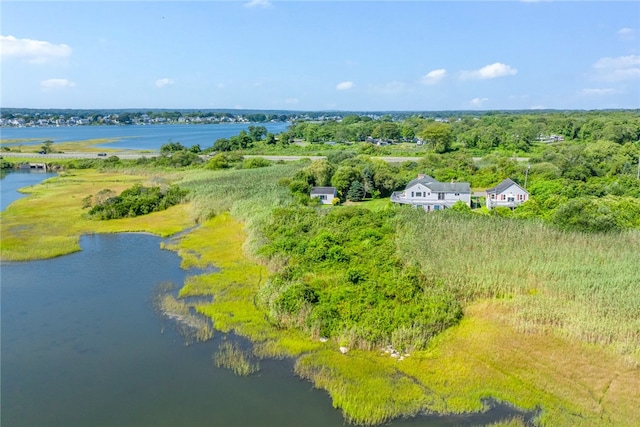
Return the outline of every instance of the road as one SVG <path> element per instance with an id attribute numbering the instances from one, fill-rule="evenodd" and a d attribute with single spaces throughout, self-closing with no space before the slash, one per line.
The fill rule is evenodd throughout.
<path id="1" fill-rule="evenodd" d="M 6 158 L 25 157 L 44 160 L 51 159 L 85 159 L 106 158 L 94 153 L 71 152 L 65 153 L 52 153 L 48 154 L 26 153 L 2 152 L 0 155 Z M 245 155 L 244 158 L 261 157 L 273 161 L 296 161 L 305 158 L 307 158 L 313 161 L 327 158 L 324 156 L 311 156 L 259 155 Z M 150 158 L 159 156 L 159 152 L 114 152 L 116 153 L 109 152 L 107 156 L 116 156 L 122 159 L 129 160 L 135 160 L 144 157 Z M 372 157 L 391 163 L 395 162 L 418 161 L 423 158 L 418 156 L 408 157 L 382 156 L 384 157 Z M 526 162 L 530 158 L 520 157 L 514 158 L 519 162 Z M 472 159 L 476 162 L 480 161 L 481 157 L 475 157 Z"/>

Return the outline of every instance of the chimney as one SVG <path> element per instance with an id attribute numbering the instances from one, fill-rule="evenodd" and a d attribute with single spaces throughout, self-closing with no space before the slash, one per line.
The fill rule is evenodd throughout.
<path id="1" fill-rule="evenodd" d="M 426 175 L 421 173 L 418 174 L 418 179 L 422 179 L 425 178 Z"/>

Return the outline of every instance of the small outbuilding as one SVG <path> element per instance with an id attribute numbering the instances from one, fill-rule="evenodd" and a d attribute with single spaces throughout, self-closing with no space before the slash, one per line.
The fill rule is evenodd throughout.
<path id="1" fill-rule="evenodd" d="M 319 198 L 322 204 L 332 204 L 333 199 L 337 197 L 337 189 L 334 187 L 313 187 L 310 194 L 310 198 Z"/>
<path id="2" fill-rule="evenodd" d="M 501 206 L 508 207 L 512 209 L 518 206 L 528 200 L 529 194 L 525 189 L 509 178 L 505 178 L 502 182 L 495 186 L 486 190 L 486 208 L 491 209 L 494 207 Z"/>

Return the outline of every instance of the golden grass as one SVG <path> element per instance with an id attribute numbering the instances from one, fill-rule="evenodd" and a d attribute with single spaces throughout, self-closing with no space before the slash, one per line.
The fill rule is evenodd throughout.
<path id="1" fill-rule="evenodd" d="M 149 178 L 142 175 L 128 175 L 120 173 L 98 173 L 94 171 L 74 171 L 74 174 L 64 174 L 23 190 L 29 196 L 12 203 L 4 212 L 0 213 L 1 225 L 1 237 L 0 246 L 2 261 L 21 261 L 54 257 L 70 253 L 79 250 L 79 239 L 81 235 L 89 233 L 148 232 L 162 236 L 168 236 L 194 225 L 187 214 L 189 208 L 186 204 L 175 206 L 165 211 L 139 217 L 108 221 L 93 221 L 83 217 L 82 198 L 106 188 L 119 192 L 139 182 L 144 182 Z"/>

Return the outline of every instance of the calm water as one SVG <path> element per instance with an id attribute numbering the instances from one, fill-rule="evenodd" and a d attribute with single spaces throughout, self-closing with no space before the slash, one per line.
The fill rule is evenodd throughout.
<path id="1" fill-rule="evenodd" d="M 3 172 L 0 175 L 0 186 L 2 190 L 0 194 L 0 211 L 4 211 L 9 204 L 16 200 L 26 196 L 26 195 L 18 192 L 18 189 L 36 184 L 50 177 L 56 176 L 55 173 L 20 171 Z"/>
<path id="2" fill-rule="evenodd" d="M 177 333 L 172 322 L 162 318 L 153 310 L 152 299 L 158 284 L 170 282 L 180 287 L 188 274 L 197 274 L 179 269 L 180 259 L 174 252 L 160 250 L 160 238 L 144 234 L 87 235 L 80 240 L 83 251 L 54 259 L 21 263 L 2 263 L 0 281 L 1 349 L 0 372 L 1 395 L 0 408 L 2 426 L 119 426 L 283 426 L 342 426 L 344 422 L 340 412 L 333 409 L 329 397 L 293 375 L 291 361 L 262 360 L 259 374 L 244 378 L 238 377 L 226 370 L 213 367 L 212 356 L 223 336 L 217 333 L 212 341 L 185 346 L 185 339 Z M 390 425 L 433 426 L 485 424 L 520 413 L 503 405 L 483 414 L 445 417 L 432 416 L 396 421 Z M 3 181 L 2 196 L 11 189 Z M 33 174 L 33 179 L 43 179 L 42 174 Z M 11 173 L 5 179 L 18 175 Z"/>
<path id="3" fill-rule="evenodd" d="M 250 125 L 266 127 L 269 132 L 276 134 L 286 130 L 290 123 L 276 123 L 253 124 L 241 123 L 216 124 L 202 125 L 146 125 L 47 127 L 7 128 L 0 128 L 0 139 L 5 140 L 15 140 L 20 139 L 29 140 L 34 139 L 35 141 L 20 143 L 24 145 L 40 144 L 45 140 L 49 139 L 55 143 L 107 138 L 118 141 L 98 146 L 119 149 L 159 150 L 160 146 L 170 141 L 179 142 L 186 146 L 191 146 L 197 144 L 203 149 L 212 146 L 215 141 L 220 138 L 228 138 L 238 134 L 243 130 L 247 130 Z"/>

